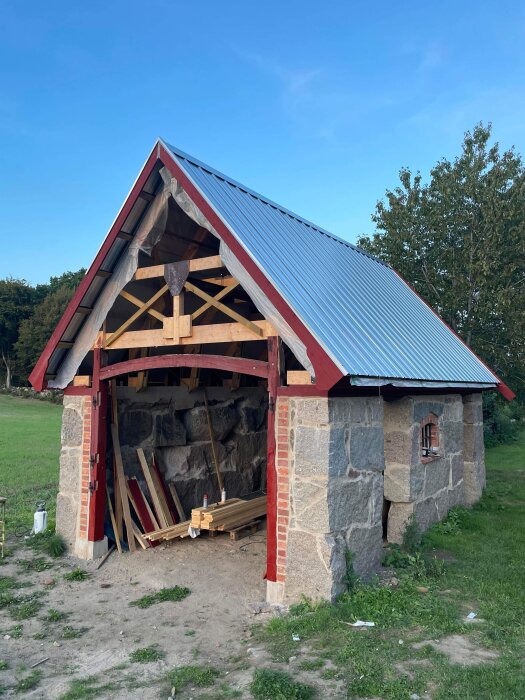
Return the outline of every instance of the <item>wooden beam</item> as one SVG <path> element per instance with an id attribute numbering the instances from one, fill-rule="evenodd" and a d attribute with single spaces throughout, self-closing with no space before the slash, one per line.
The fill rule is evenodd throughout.
<path id="1" fill-rule="evenodd" d="M 180 353 L 181 354 L 173 354 L 152 356 L 130 360 L 103 367 L 100 371 L 100 379 L 105 380 L 133 372 L 144 370 L 179 367 L 193 367 L 217 369 L 266 378 L 268 374 L 268 363 L 260 360 L 254 360 L 238 357 L 228 357 L 220 355 Z"/>
<path id="2" fill-rule="evenodd" d="M 189 261 L 189 272 L 197 272 L 210 269 L 214 269 L 223 267 L 222 261 L 219 255 L 213 256 L 193 259 Z M 138 280 L 148 279 L 158 277 L 164 277 L 165 264 L 161 264 L 137 269 L 133 279 Z"/>
<path id="3" fill-rule="evenodd" d="M 276 333 L 270 323 L 264 320 L 252 322 L 260 329 L 261 334 L 256 334 L 242 324 L 238 323 L 227 323 L 193 326 L 191 338 L 180 338 L 180 345 L 195 345 L 210 343 L 224 343 L 261 340 Z M 115 341 L 111 345 L 110 350 L 125 349 L 145 347 L 154 347 L 173 346 L 173 340 L 163 338 L 163 329 L 152 329 L 139 331 L 129 331 L 124 333 Z M 101 340 L 101 334 L 98 335 L 97 342 Z"/>
<path id="4" fill-rule="evenodd" d="M 306 371 L 287 371 L 287 385 L 310 385 L 312 384 L 310 372 Z"/>
<path id="5" fill-rule="evenodd" d="M 217 306 L 216 302 L 220 301 L 223 298 L 236 288 L 239 284 L 238 280 L 234 280 L 232 284 L 225 287 L 217 294 L 213 298 L 215 301 L 215 303 L 208 301 L 197 310 L 191 316 L 192 321 L 194 321 L 212 306 Z"/>
<path id="6" fill-rule="evenodd" d="M 112 272 L 106 270 L 100 269 L 96 272 L 96 276 L 107 279 L 107 278 L 111 277 L 112 273 Z"/>
<path id="7" fill-rule="evenodd" d="M 92 307 L 78 306 L 76 310 L 76 313 L 84 315 L 89 315 L 92 311 L 94 309 L 90 308 Z"/>
<path id="8" fill-rule="evenodd" d="M 133 237 L 133 235 L 127 232 L 121 231 L 117 234 L 117 237 L 123 240 L 128 241 L 132 239 Z"/>
<path id="9" fill-rule="evenodd" d="M 145 303 L 138 298 L 126 291 L 122 290 L 119 295 L 139 308 Z M 162 322 L 165 320 L 165 316 L 161 313 L 152 308 L 147 309 L 147 313 L 154 318 Z"/>
<path id="10" fill-rule="evenodd" d="M 113 345 L 116 340 L 123 334 L 125 330 L 137 320 L 143 313 L 147 312 L 149 308 L 168 291 L 168 285 L 166 284 L 146 302 L 126 321 L 114 332 L 106 339 L 106 347 Z"/>
<path id="11" fill-rule="evenodd" d="M 59 341 L 57 347 L 63 349 L 69 349 L 73 347 L 74 346 L 74 342 L 66 341 Z"/>
<path id="12" fill-rule="evenodd" d="M 137 448 L 137 453 L 142 469 L 146 481 L 153 503 L 158 522 L 163 529 L 174 523 L 168 523 L 160 501 L 159 495 L 156 489 L 151 472 L 142 448 Z"/>
<path id="13" fill-rule="evenodd" d="M 237 280 L 231 276 L 227 276 L 223 277 L 217 277 L 203 278 L 198 281 L 204 282 L 218 286 L 226 287 L 234 284 L 238 284 Z"/>
<path id="14" fill-rule="evenodd" d="M 248 328 L 254 333 L 262 337 L 263 333 L 259 327 L 254 322 L 250 321 L 236 312 L 232 310 L 220 301 L 216 301 L 216 299 L 189 282 L 184 282 L 184 288 L 189 291 L 190 291 L 206 301 L 212 306 L 216 307 L 216 308 Z M 227 293 L 225 289 L 223 293 Z"/>
<path id="15" fill-rule="evenodd" d="M 76 375 L 73 379 L 73 386 L 78 387 L 91 387 L 91 383 L 92 379 L 90 375 Z"/>

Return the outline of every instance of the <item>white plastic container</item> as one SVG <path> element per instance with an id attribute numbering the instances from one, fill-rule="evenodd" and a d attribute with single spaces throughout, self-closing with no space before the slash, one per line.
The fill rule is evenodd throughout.
<path id="1" fill-rule="evenodd" d="M 44 503 L 38 504 L 36 512 L 34 513 L 34 517 L 33 534 L 38 534 L 46 531 L 48 522 L 48 515 Z"/>

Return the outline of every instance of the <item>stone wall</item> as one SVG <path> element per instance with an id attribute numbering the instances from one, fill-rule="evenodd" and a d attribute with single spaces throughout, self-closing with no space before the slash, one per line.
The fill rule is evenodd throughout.
<path id="1" fill-rule="evenodd" d="M 381 556 L 384 453 L 382 423 L 382 398 L 360 398 L 312 398 L 290 399 L 288 423 L 278 421 L 277 431 L 286 427 L 288 434 L 289 522 L 286 544 L 286 576 L 281 596 L 287 601 L 296 601 L 303 594 L 314 599 L 333 599 L 344 590 L 348 551 L 352 552 L 354 570 L 361 576 L 367 577 L 379 567 Z M 281 486 L 278 498 L 285 498 L 286 492 Z"/>
<path id="2" fill-rule="evenodd" d="M 71 552 L 81 557 L 87 544 L 89 482 L 89 464 L 91 425 L 91 398 L 87 396 L 71 396 L 65 395 L 63 399 L 60 464 L 59 491 L 57 498 L 56 529 L 64 538 Z"/>
<path id="3" fill-rule="evenodd" d="M 137 458 L 136 447 L 143 447 L 149 460 L 154 450 L 160 468 L 166 480 L 174 482 L 185 511 L 189 513 L 194 506 L 201 505 L 204 493 L 208 494 L 210 501 L 220 499 L 212 453 L 203 393 L 201 389 L 190 393 L 183 387 L 151 387 L 140 393 L 129 387 L 118 387 L 119 432 L 123 459 L 126 474 L 137 477 L 144 484 L 143 474 Z M 208 401 L 221 469 L 228 497 L 241 496 L 266 488 L 266 429 L 267 393 L 264 388 L 243 388 L 233 393 L 228 389 L 220 387 L 207 388 Z"/>
<path id="4" fill-rule="evenodd" d="M 482 393 L 465 395 L 463 399 L 463 447 L 464 469 L 464 505 L 471 505 L 477 502 L 481 496 L 485 483 L 484 439 L 483 426 Z"/>
<path id="5" fill-rule="evenodd" d="M 388 541 L 400 543 L 408 520 L 412 514 L 422 530 L 445 517 L 450 508 L 462 503 L 464 499 L 463 428 L 463 401 L 460 395 L 451 394 L 440 396 L 410 396 L 394 401 L 386 401 L 384 405 L 385 470 L 384 477 L 384 498 L 391 502 L 388 514 Z M 421 442 L 422 423 L 427 421 L 431 416 L 435 417 L 438 430 L 438 455 L 427 460 L 422 457 Z"/>

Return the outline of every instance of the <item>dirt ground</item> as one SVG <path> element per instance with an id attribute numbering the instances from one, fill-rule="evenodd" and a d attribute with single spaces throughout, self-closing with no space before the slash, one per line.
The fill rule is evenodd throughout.
<path id="1" fill-rule="evenodd" d="M 15 684 L 38 660 L 49 657 L 39 668 L 43 675 L 38 687 L 25 693 L 8 690 L 5 696 L 54 699 L 67 692 L 72 680 L 96 676 L 101 680 L 127 676 L 151 683 L 146 687 L 110 692 L 109 698 L 167 698 L 168 694 L 157 681 L 167 670 L 186 664 L 211 665 L 219 670 L 227 666 L 234 669 L 224 678 L 231 687 L 244 691 L 253 676 L 244 663 L 236 672 L 232 659 L 243 656 L 258 663 L 248 642 L 251 625 L 273 613 L 254 614 L 254 604 L 264 601 L 266 552 L 265 531 L 234 542 L 226 535 L 182 540 L 131 555 L 114 552 L 100 570 L 96 570 L 96 562 L 82 562 L 67 556 L 55 561 L 52 568 L 40 572 L 22 573 L 18 561 L 34 558 L 36 553 L 22 545 L 0 570 L 1 576 L 13 576 L 32 583 L 33 587 L 14 592 L 44 591 L 43 606 L 36 616 L 22 622 L 23 630 L 21 638 L 4 638 L 15 624 L 4 610 L 0 612 L 2 634 L 0 638 L 1 658 L 8 662 L 10 670 L 3 674 L 2 681 L 7 685 Z M 130 602 L 162 588 L 176 585 L 189 587 L 191 594 L 180 602 L 163 602 L 145 609 L 130 606 Z M 66 624 L 75 629 L 87 628 L 78 638 L 66 639 L 61 636 L 64 624 L 46 624 L 43 620 L 50 608 L 69 613 Z M 129 663 L 131 651 L 156 644 L 165 654 L 164 660 L 145 664 Z M 64 574 L 79 565 L 91 574 L 85 581 L 64 581 Z M 45 585 L 51 578 L 57 582 L 54 586 Z"/>

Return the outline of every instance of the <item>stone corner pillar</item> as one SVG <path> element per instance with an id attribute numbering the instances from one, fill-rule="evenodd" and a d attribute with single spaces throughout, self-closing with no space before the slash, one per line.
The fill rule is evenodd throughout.
<path id="1" fill-rule="evenodd" d="M 70 552 L 81 559 L 93 559 L 102 556 L 107 550 L 107 538 L 94 542 L 88 540 L 90 461 L 90 443 L 91 439 L 92 403 L 91 395 L 69 395 L 65 393 L 63 401 L 59 487 L 56 512 L 56 531 L 63 536 Z"/>
<path id="2" fill-rule="evenodd" d="M 463 395 L 463 443 L 464 465 L 464 505 L 472 505 L 479 500 L 486 483 L 483 423 L 482 394 L 478 393 Z"/>
<path id="3" fill-rule="evenodd" d="M 366 577 L 378 569 L 382 550 L 381 516 L 383 497 L 383 477 L 384 459 L 382 421 L 382 401 L 381 397 L 331 398 L 321 397 L 281 398 L 277 402 L 277 576 L 277 581 L 267 583 L 267 597 L 270 602 L 296 602 L 304 595 L 315 600 L 324 599 L 333 600 L 345 590 L 345 578 L 348 552 L 352 553 L 356 574 Z"/>

